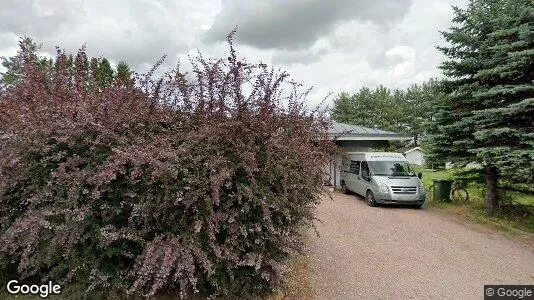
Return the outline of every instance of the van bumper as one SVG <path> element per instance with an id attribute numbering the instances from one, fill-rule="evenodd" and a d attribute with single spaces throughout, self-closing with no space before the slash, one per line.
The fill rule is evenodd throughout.
<path id="1" fill-rule="evenodd" d="M 405 204 L 409 205 L 422 204 L 425 202 L 426 196 L 425 194 L 402 195 L 389 194 L 379 194 L 375 196 L 375 201 L 381 204 Z"/>

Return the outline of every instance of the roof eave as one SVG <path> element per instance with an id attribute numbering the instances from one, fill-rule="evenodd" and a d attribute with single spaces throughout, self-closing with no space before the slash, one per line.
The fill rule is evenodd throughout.
<path id="1" fill-rule="evenodd" d="M 411 137 L 399 135 L 380 135 L 374 134 L 372 135 L 357 135 L 351 136 L 347 135 L 339 136 L 334 135 L 330 135 L 331 139 L 342 141 L 352 141 L 373 140 L 399 141 L 411 140 Z"/>
<path id="2" fill-rule="evenodd" d="M 407 150 L 404 152 L 402 153 L 406 154 L 414 151 L 419 150 L 424 153 L 424 150 L 420 147 L 414 147 L 414 148 Z"/>

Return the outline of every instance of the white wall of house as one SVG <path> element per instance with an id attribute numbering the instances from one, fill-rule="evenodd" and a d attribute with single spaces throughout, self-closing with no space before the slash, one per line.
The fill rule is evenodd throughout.
<path id="1" fill-rule="evenodd" d="M 410 163 L 410 164 L 422 166 L 422 164 L 423 166 L 425 161 L 424 154 L 421 150 L 415 149 L 417 150 L 410 151 L 404 154 L 404 155 Z"/>

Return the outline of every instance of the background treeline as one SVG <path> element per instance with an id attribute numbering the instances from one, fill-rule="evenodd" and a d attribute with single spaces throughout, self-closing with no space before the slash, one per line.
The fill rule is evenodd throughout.
<path id="1" fill-rule="evenodd" d="M 376 128 L 410 135 L 414 138 L 412 142 L 415 146 L 419 144 L 420 137 L 426 135 L 428 123 L 432 118 L 433 114 L 433 106 L 436 100 L 444 97 L 439 88 L 438 81 L 432 79 L 420 85 L 415 84 L 406 89 L 390 89 L 383 86 L 379 86 L 374 89 L 363 87 L 356 94 L 341 93 L 334 100 L 334 104 L 331 113 L 332 119 L 337 122 L 359 125 L 370 128 Z"/>
<path id="2" fill-rule="evenodd" d="M 4 72 L 0 72 L 0 87 L 4 88 L 13 87 L 20 82 L 20 78 L 24 70 L 25 59 L 31 59 L 42 74 L 46 85 L 50 86 L 53 84 L 57 69 L 64 67 L 70 74 L 76 73 L 75 59 L 72 53 L 67 55 L 57 48 L 58 56 L 59 59 L 39 55 L 40 46 L 29 37 L 23 37 L 19 42 L 19 50 L 18 54 L 11 57 L 0 57 L 1 63 L 5 70 Z M 119 81 L 125 84 L 131 84 L 133 72 L 125 61 L 120 61 L 114 68 L 106 57 L 90 58 L 84 55 L 78 63 L 83 64 L 84 69 L 87 70 L 85 82 L 88 89 L 95 88 L 103 88 L 112 85 L 115 81 Z"/>

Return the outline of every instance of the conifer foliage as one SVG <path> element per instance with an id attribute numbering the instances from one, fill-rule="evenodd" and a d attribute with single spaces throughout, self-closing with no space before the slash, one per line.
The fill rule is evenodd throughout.
<path id="1" fill-rule="evenodd" d="M 485 168 L 487 186 L 486 199 L 486 210 L 492 214 L 498 207 L 498 178 L 514 181 L 533 183 L 534 179 L 534 50 L 534 3 L 530 0 L 471 0 L 467 9 L 455 8 L 454 26 L 442 34 L 450 46 L 438 47 L 448 58 L 440 67 L 448 78 L 444 81 L 443 90 L 449 95 L 440 104 L 435 123 L 432 130 L 434 145 L 439 155 L 451 158 L 460 163 L 480 162 Z"/>
<path id="2" fill-rule="evenodd" d="M 339 94 L 334 100 L 333 107 L 331 113 L 332 119 L 337 122 L 359 125 L 366 127 L 392 131 L 411 135 L 415 146 L 417 146 L 420 138 L 425 137 L 427 124 L 432 119 L 432 103 L 443 96 L 439 89 L 438 81 L 431 79 L 421 85 L 415 84 L 406 89 L 397 89 L 391 90 L 382 85 L 377 87 L 373 90 L 367 87 L 361 88 L 357 93 L 350 95 L 344 92 Z"/>
<path id="3" fill-rule="evenodd" d="M 287 73 L 274 71 L 263 64 L 251 64 L 237 57 L 230 37 L 230 56 L 226 59 L 206 59 L 200 54 L 192 60 L 194 72 L 189 75 L 178 70 L 152 81 L 153 70 L 145 76 L 134 76 L 132 85 L 120 80 L 91 89 L 91 67 L 82 48 L 73 59 L 74 72 L 69 72 L 68 55 L 58 52 L 50 83 L 26 48 L 20 53 L 24 63 L 17 84 L 6 88 L 0 95 L 0 283 L 17 277 L 24 282 L 54 281 L 70 288 L 73 293 L 114 293 L 119 296 L 169 294 L 178 293 L 183 297 L 199 292 L 205 295 L 256 294 L 268 291 L 279 283 L 288 254 L 299 248 L 298 230 L 312 221 L 314 208 L 322 191 L 323 169 L 331 145 L 327 140 L 327 124 L 320 110 L 309 110 L 302 104 L 306 93 L 300 93 L 297 84 L 290 84 Z M 288 84 L 295 89 L 282 89 Z"/>
<path id="4" fill-rule="evenodd" d="M 5 72 L 0 72 L 0 89 L 4 89 L 18 84 L 24 67 L 25 59 L 31 59 L 37 66 L 39 70 L 46 80 L 47 87 L 52 82 L 59 64 L 66 64 L 68 72 L 75 73 L 75 59 L 72 54 L 66 55 L 58 53 L 63 61 L 58 61 L 38 54 L 41 46 L 35 43 L 33 39 L 29 37 L 21 37 L 19 44 L 19 50 L 17 54 L 11 57 L 0 57 L 1 64 L 5 68 Z M 84 65 L 84 70 L 86 70 L 85 79 L 87 85 L 92 88 L 102 88 L 114 84 L 114 81 L 119 81 L 125 84 L 131 84 L 132 77 L 133 73 L 127 63 L 123 61 L 118 63 L 115 70 L 105 57 L 88 59 L 85 54 L 82 58 L 78 58 L 77 63 Z M 59 48 L 56 52 L 61 52 Z M 81 69 L 79 65 L 77 69 Z"/>

